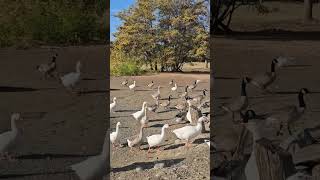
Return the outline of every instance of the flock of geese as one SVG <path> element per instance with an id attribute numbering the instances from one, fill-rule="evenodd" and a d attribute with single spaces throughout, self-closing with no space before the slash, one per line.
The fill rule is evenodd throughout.
<path id="1" fill-rule="evenodd" d="M 100 154 L 96 156 L 92 156 L 85 160 L 76 164 L 71 165 L 69 168 L 75 172 L 81 180 L 89 180 L 94 179 L 98 177 L 103 177 L 106 172 L 107 168 L 108 148 L 108 133 L 106 133 L 102 150 Z M 42 64 L 36 66 L 36 70 L 44 76 L 41 76 L 45 79 L 52 78 L 56 79 L 68 92 L 73 94 L 77 92 L 76 87 L 81 80 L 81 63 L 82 62 L 78 61 L 75 66 L 75 71 L 71 72 L 61 75 L 57 70 L 57 64 L 56 59 L 58 58 L 58 54 L 56 53 L 52 56 L 52 60 L 50 62 Z M 6 159 L 10 161 L 14 158 L 8 153 L 9 149 L 16 141 L 19 134 L 18 129 L 16 125 L 16 121 L 21 120 L 20 113 L 13 113 L 11 116 L 11 130 L 0 134 L 0 159 Z"/>
<path id="2" fill-rule="evenodd" d="M 136 122 L 139 131 L 139 133 L 130 138 L 125 139 L 131 152 L 133 147 L 140 147 L 145 137 L 149 148 L 147 152 L 147 156 L 152 150 L 153 147 L 160 151 L 159 147 L 163 142 L 165 138 L 165 130 L 171 125 L 167 124 L 163 124 L 160 134 L 155 134 L 146 136 L 143 129 L 149 127 L 149 119 L 148 112 L 153 113 L 157 113 L 160 108 L 167 110 L 171 109 L 179 111 L 175 116 L 175 121 L 179 123 L 185 120 L 190 123 L 190 124 L 172 131 L 178 139 L 186 141 L 185 146 L 190 147 L 190 141 L 194 139 L 205 130 L 204 124 L 205 122 L 209 123 L 209 112 L 205 112 L 205 108 L 210 108 L 210 98 L 206 99 L 207 95 L 206 94 L 207 90 L 203 89 L 200 95 L 191 96 L 193 91 L 198 87 L 200 80 L 196 80 L 190 85 L 186 86 L 181 94 L 178 91 L 178 87 L 177 83 L 171 80 L 168 87 L 170 94 L 167 99 L 162 99 L 160 103 L 161 94 L 160 90 L 161 86 L 159 85 L 154 93 L 150 94 L 156 103 L 150 105 L 148 102 L 144 101 L 140 110 L 131 114 L 131 116 Z M 115 131 L 110 133 L 110 141 L 115 148 L 117 143 L 118 144 L 120 136 L 119 126 L 121 126 L 121 122 L 117 122 Z M 135 79 L 131 85 L 127 79 L 120 84 L 123 86 L 127 86 L 130 91 L 134 92 L 136 88 L 136 83 Z M 113 97 L 110 106 L 110 112 L 114 114 L 114 110 L 118 105 L 117 97 Z M 170 101 L 175 94 L 181 101 L 174 105 Z M 145 86 L 152 89 L 155 85 L 154 80 Z M 210 142 L 206 144 L 210 146 Z M 204 142 L 210 141 L 208 140 Z"/>
<path id="3" fill-rule="evenodd" d="M 278 119 L 271 116 L 257 115 L 254 110 L 248 109 L 249 103 L 246 88 L 248 84 L 260 90 L 261 93 L 265 94 L 269 94 L 273 95 L 274 93 L 270 87 L 274 82 L 277 78 L 278 74 L 277 75 L 276 70 L 288 65 L 292 65 L 292 62 L 285 58 L 281 57 L 272 60 L 271 65 L 271 71 L 260 74 L 250 77 L 243 77 L 241 80 L 241 92 L 240 96 L 236 98 L 230 103 L 221 105 L 220 108 L 232 115 L 232 119 L 234 123 L 239 123 L 250 132 L 253 136 L 253 149 L 256 147 L 256 141 L 262 138 L 267 138 L 268 140 L 270 134 L 266 133 L 269 127 L 273 132 L 276 131 L 276 136 L 283 135 L 286 130 L 289 136 L 290 141 L 284 140 L 280 145 L 283 149 L 288 151 L 289 146 L 294 140 L 295 133 L 292 129 L 292 124 L 297 121 L 301 120 L 306 111 L 305 95 L 311 92 L 306 88 L 301 88 L 297 96 L 297 105 L 293 105 L 286 109 L 284 113 L 286 114 L 287 119 L 283 120 Z M 253 150 L 245 167 L 245 175 L 247 180 L 257 180 L 261 179 L 257 162 L 255 150 Z M 304 174 L 302 177 L 301 172 L 299 172 L 286 179 L 289 180 L 298 180 L 306 178 L 308 175 Z M 240 122 L 235 120 L 235 115 L 238 114 L 241 118 Z M 223 177 L 213 177 L 219 179 L 224 179 Z"/>

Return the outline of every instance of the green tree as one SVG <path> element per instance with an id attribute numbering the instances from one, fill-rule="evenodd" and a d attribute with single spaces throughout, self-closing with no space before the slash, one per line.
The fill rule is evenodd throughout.
<path id="1" fill-rule="evenodd" d="M 156 21 L 156 17 L 154 13 L 156 8 L 155 1 L 151 0 L 138 0 L 135 5 L 131 7 L 127 10 L 125 10 L 117 14 L 117 17 L 121 19 L 125 23 L 117 30 L 119 31 L 115 34 L 116 40 L 114 43 L 114 49 L 128 54 L 131 56 L 137 57 L 142 62 L 149 65 L 153 69 L 152 61 L 156 59 L 155 52 L 157 48 Z"/>
<path id="2" fill-rule="evenodd" d="M 133 57 L 135 57 L 145 64 L 150 65 L 151 69 L 158 70 L 158 64 L 160 64 L 162 70 L 180 71 L 184 63 L 194 61 L 205 61 L 208 56 L 208 45 L 209 35 L 208 18 L 209 10 L 208 12 L 209 2 L 206 0 L 137 0 L 136 4 L 128 9 L 120 12 L 117 16 L 124 22 L 118 29 L 118 31 L 115 35 L 116 39 L 114 43 L 114 51 L 121 51 Z"/>

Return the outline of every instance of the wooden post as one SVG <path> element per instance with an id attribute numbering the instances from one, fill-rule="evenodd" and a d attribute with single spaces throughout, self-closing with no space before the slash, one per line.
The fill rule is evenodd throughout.
<path id="1" fill-rule="evenodd" d="M 315 166 L 314 167 L 312 170 L 312 180 L 320 180 L 320 164 L 319 164 Z"/>
<path id="2" fill-rule="evenodd" d="M 256 154 L 256 157 L 257 165 L 259 172 L 260 176 L 260 180 L 284 180 L 291 175 L 295 173 L 295 169 L 291 155 L 278 146 L 274 145 L 270 140 L 263 138 L 256 142 L 256 147 L 254 150 Z"/>
<path id="3" fill-rule="evenodd" d="M 312 14 L 313 0 L 304 0 L 304 20 L 307 22 L 312 20 L 313 19 Z"/>

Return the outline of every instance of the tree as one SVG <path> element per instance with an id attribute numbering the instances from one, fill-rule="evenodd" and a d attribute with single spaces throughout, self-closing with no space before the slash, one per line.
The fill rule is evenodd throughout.
<path id="1" fill-rule="evenodd" d="M 118 28 L 118 32 L 114 34 L 116 38 L 114 44 L 114 48 L 125 53 L 139 58 L 143 62 L 150 65 L 151 69 L 154 69 L 152 64 L 154 57 L 156 49 L 156 42 L 157 38 L 156 34 L 155 23 L 156 18 L 154 13 L 155 11 L 155 1 L 151 0 L 138 0 L 135 5 L 131 7 L 127 10 L 122 11 L 116 15 L 123 21 L 123 25 Z"/>
<path id="2" fill-rule="evenodd" d="M 194 60 L 199 61 L 205 61 L 208 57 L 209 33 L 208 20 L 208 0 L 138 0 L 135 5 L 121 12 L 117 15 L 123 22 L 115 35 L 114 50 L 118 50 L 138 59 L 143 63 L 149 65 L 151 69 L 158 70 L 158 64 L 160 64 L 162 70 L 180 71 L 184 63 L 189 62 Z"/>
<path id="3" fill-rule="evenodd" d="M 202 60 L 203 62 L 207 58 L 209 41 L 208 14 L 208 1 L 200 0 L 186 0 L 182 1 L 178 0 L 160 0 L 158 4 L 159 12 L 158 11 L 159 23 L 159 39 L 163 53 L 161 58 L 162 62 L 161 61 L 162 66 L 166 66 L 162 69 L 169 69 L 175 71 L 181 71 L 181 69 L 186 62 L 197 61 Z"/>

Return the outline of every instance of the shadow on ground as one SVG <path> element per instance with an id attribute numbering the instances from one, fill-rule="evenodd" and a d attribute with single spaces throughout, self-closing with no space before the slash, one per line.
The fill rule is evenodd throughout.
<path id="1" fill-rule="evenodd" d="M 183 161 L 185 159 L 183 158 L 178 158 L 180 159 L 165 160 L 149 162 L 137 162 L 130 164 L 130 165 L 118 168 L 113 168 L 112 171 L 113 172 L 115 173 L 118 172 L 128 171 L 136 169 L 137 167 L 141 167 L 145 170 L 154 168 L 154 165 L 158 163 L 164 163 L 164 167 L 170 167 Z"/>

